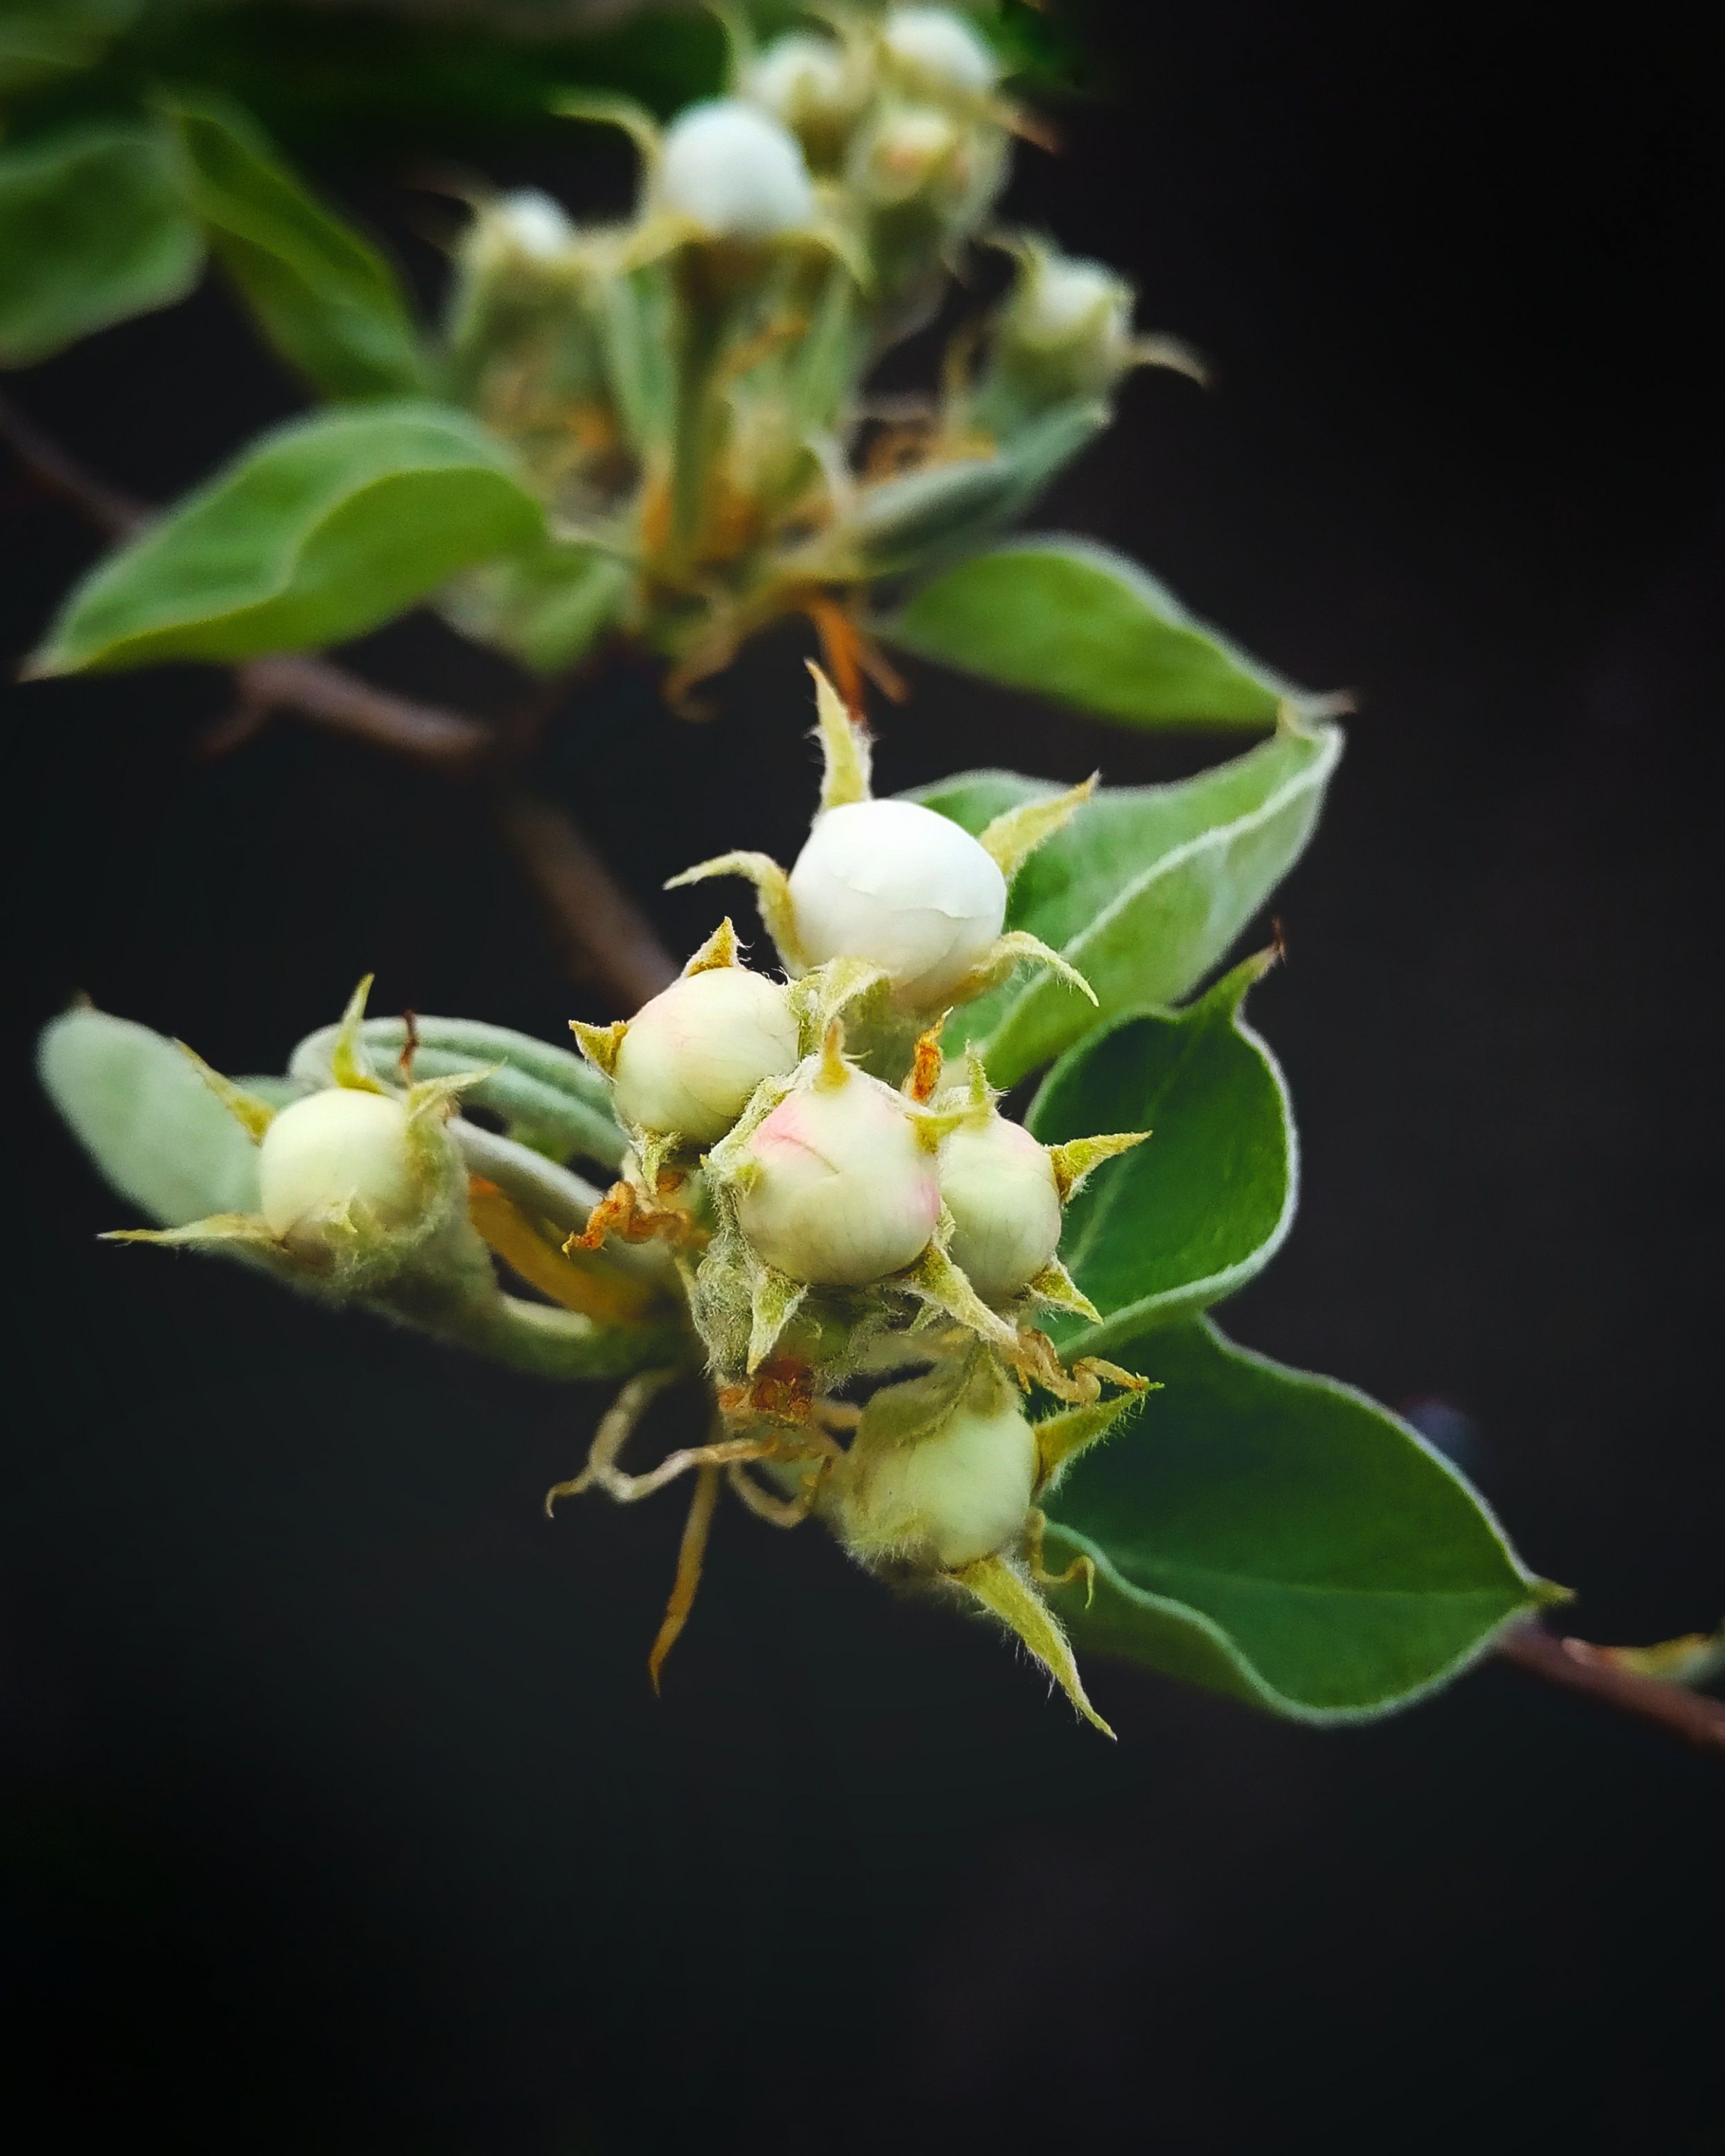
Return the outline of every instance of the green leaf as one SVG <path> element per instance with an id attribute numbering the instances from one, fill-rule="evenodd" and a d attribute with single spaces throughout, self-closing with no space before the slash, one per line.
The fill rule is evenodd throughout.
<path id="1" fill-rule="evenodd" d="M 1111 1344 L 1110 1355 L 1164 1384 L 1129 1431 L 1084 1455 L 1053 1499 L 1050 1565 L 1083 1551 L 1096 1563 L 1096 1600 L 1087 1611 L 1081 1592 L 1060 1592 L 1055 1602 L 1080 1646 L 1107 1651 L 1295 1718 L 1322 1722 L 1369 1717 L 1404 1704 L 1456 1673 L 1485 1650 L 1502 1627 L 1553 1594 L 1525 1571 L 1481 1499 L 1408 1425 L 1349 1386 L 1281 1367 L 1227 1342 L 1207 1320 Z"/>
<path id="2" fill-rule="evenodd" d="M 192 202 L 216 252 L 272 347 L 323 395 L 336 398 L 394 397 L 424 389 L 428 374 L 408 297 L 396 273 L 368 240 L 313 198 L 242 108 L 222 100 L 175 100 L 167 106 L 182 145 Z"/>
<path id="3" fill-rule="evenodd" d="M 534 552 L 473 571 L 445 596 L 442 611 L 466 635 L 496 646 L 536 672 L 552 675 L 568 668 L 595 646 L 619 617 L 634 588 L 634 572 L 629 562 L 587 542 L 549 540 Z"/>
<path id="4" fill-rule="evenodd" d="M 1285 721 L 1272 740 L 1196 777 L 1167 785 L 1100 790 L 1020 870 L 1012 886 L 1007 925 L 1034 933 L 1080 969 L 1097 993 L 1098 1009 L 1047 973 L 1024 968 L 1004 986 L 957 1014 L 947 1043 L 977 1042 L 995 1083 L 1009 1086 L 1110 1016 L 1181 1002 L 1224 955 L 1301 853 L 1314 828 L 1343 743 L 1340 730 L 1328 722 Z M 1008 773 L 966 773 L 913 796 L 977 833 L 1003 810 L 1060 789 Z"/>
<path id="5" fill-rule="evenodd" d="M 316 415 L 276 429 L 93 571 L 71 593 L 31 670 L 39 675 L 131 666 L 172 659 L 224 662 L 331 644 L 381 624 L 470 567 L 543 541 L 544 511 L 516 478 L 503 449 L 466 414 L 431 403 L 406 403 Z"/>
<path id="6" fill-rule="evenodd" d="M 1045 1081 L 1026 1120 L 1036 1137 L 1050 1144 L 1101 1132 L 1149 1130 L 1151 1139 L 1106 1166 L 1077 1191 L 1069 1207 L 1060 1255 L 1106 1321 L 1086 1334 L 1086 1352 L 1111 1356 L 1113 1338 L 1134 1338 L 1211 1305 L 1255 1277 L 1280 1246 L 1292 1224 L 1297 1194 L 1296 1148 L 1286 1086 L 1267 1047 L 1240 1016 L 1244 994 L 1265 968 L 1256 958 L 1245 962 L 1183 1013 L 1143 1013 L 1100 1028 L 1065 1054 Z"/>
<path id="7" fill-rule="evenodd" d="M 1056 537 L 1017 540 L 957 563 L 917 591 L 879 634 L 899 648 L 975 675 L 1138 726 L 1230 726 L 1268 725 L 1285 702 L 1311 711 L 1326 706 L 1255 660 L 1189 613 L 1168 590 L 1127 558 L 1082 540 Z"/>
<path id="8" fill-rule="evenodd" d="M 108 1183 L 161 1227 L 179 1227 L 213 1214 L 254 1211 L 258 1203 L 256 1147 L 177 1045 L 145 1026 L 86 1007 L 65 1013 L 44 1029 L 38 1049 L 38 1073 L 45 1091 Z"/>
<path id="9" fill-rule="evenodd" d="M 196 284 L 203 262 L 201 239 L 181 198 L 172 149 L 159 131 L 141 125 L 87 124 L 0 151 L 0 364 L 19 366 L 38 362 L 91 331 L 181 300 Z"/>
<path id="10" fill-rule="evenodd" d="M 489 1074 L 480 1084 L 464 1092 L 463 1102 L 490 1110 L 506 1121 L 512 1137 L 562 1159 L 576 1153 L 612 1168 L 621 1164 L 627 1142 L 612 1111 L 610 1086 L 577 1054 L 501 1026 L 475 1020 L 415 1015 L 418 1045 L 412 1065 L 414 1078 L 446 1076 L 477 1070 Z M 377 1074 L 388 1078 L 407 1040 L 405 1022 L 397 1018 L 365 1020 L 362 1039 Z M 306 1037 L 294 1050 L 290 1069 L 303 1081 L 320 1085 L 329 1083 L 329 1060 L 339 1028 L 331 1024 Z"/>
<path id="11" fill-rule="evenodd" d="M 1110 421 L 1107 406 L 1086 398 L 1058 406 L 1038 418 L 996 455 L 936 465 L 864 488 L 852 513 L 828 543 L 846 556 L 855 573 L 879 577 L 923 567 L 980 542 L 1025 512 L 1062 468 L 1081 452 Z"/>
<path id="12" fill-rule="evenodd" d="M 143 0 L 7 0 L 0 13 L 0 94 L 13 93 L 44 85 L 95 64 L 108 44 L 126 28 L 140 12 Z"/>
<path id="13" fill-rule="evenodd" d="M 675 305 L 670 278 L 661 264 L 603 280 L 599 288 L 599 334 L 606 376 L 624 434 L 638 457 L 650 461 L 667 452 L 674 430 L 676 398 Z"/>

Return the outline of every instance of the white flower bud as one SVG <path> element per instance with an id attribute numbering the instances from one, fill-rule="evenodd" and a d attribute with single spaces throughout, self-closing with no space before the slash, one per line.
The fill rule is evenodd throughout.
<path id="1" fill-rule="evenodd" d="M 901 1096 L 875 1078 L 846 1067 L 836 1082 L 824 1068 L 801 1081 L 747 1139 L 740 1152 L 736 1204 L 743 1235 L 766 1263 L 793 1279 L 817 1286 L 861 1286 L 905 1269 L 922 1255 L 938 1222 L 940 1199 L 936 1168 Z"/>
<path id="2" fill-rule="evenodd" d="M 422 1210 L 425 1201 L 408 1149 L 408 1110 L 394 1098 L 370 1091 L 336 1087 L 296 1101 L 276 1116 L 264 1135 L 259 1151 L 259 1210 L 272 1233 L 285 1240 L 320 1240 L 321 1216 L 349 1204 L 362 1210 L 383 1228 L 402 1227 Z"/>
<path id="3" fill-rule="evenodd" d="M 1029 259 L 1000 321 L 999 338 L 1007 362 L 1047 377 L 1050 394 L 1105 393 L 1135 362 L 1131 325 L 1135 298 L 1130 284 L 1099 264 L 1038 250 Z"/>
<path id="4" fill-rule="evenodd" d="M 942 1427 L 912 1441 L 855 1445 L 841 1472 L 841 1515 L 845 1537 L 860 1555 L 895 1553 L 952 1571 L 999 1552 L 1014 1542 L 1022 1531 L 1031 1504 L 1039 1466 L 1035 1433 L 1017 1406 L 1005 1401 L 992 1409 L 963 1404 Z"/>
<path id="5" fill-rule="evenodd" d="M 1004 925 L 1007 892 L 1004 874 L 978 840 L 952 820 L 916 803 L 889 799 L 846 803 L 820 814 L 789 875 L 797 938 L 814 963 L 846 955 L 874 963 L 888 973 L 902 1003 L 932 1009 L 986 957 Z"/>
<path id="6" fill-rule="evenodd" d="M 929 107 L 900 105 L 884 113 L 862 144 L 855 170 L 856 183 L 869 199 L 879 204 L 896 204 L 926 193 L 961 196 L 968 192 L 968 174 L 962 155 L 968 131 L 946 113 Z"/>
<path id="7" fill-rule="evenodd" d="M 650 1132 L 673 1132 L 704 1144 L 716 1141 L 732 1127 L 762 1079 L 793 1070 L 799 1058 L 798 1030 L 784 987 L 741 966 L 717 966 L 681 978 L 642 1007 L 624 1033 L 614 1070 L 617 1111 L 628 1122 Z"/>
<path id="8" fill-rule="evenodd" d="M 569 246 L 576 229 L 557 200 L 539 189 L 527 188 L 510 192 L 494 203 L 485 219 L 499 239 L 530 260 L 541 263 L 554 260 Z"/>
<path id="9" fill-rule="evenodd" d="M 830 38 L 795 30 L 780 36 L 766 48 L 747 69 L 743 90 L 747 98 L 798 136 L 824 136 L 842 129 L 855 116 L 863 100 L 858 72 L 842 48 Z"/>
<path id="10" fill-rule="evenodd" d="M 956 1223 L 949 1254 L 984 1301 L 997 1301 L 1019 1291 L 1055 1258 L 1064 1221 L 1053 1163 L 1047 1151 L 1022 1126 L 994 1114 L 986 1121 L 962 1125 L 946 1139 L 940 1158 L 941 1194 Z"/>
<path id="11" fill-rule="evenodd" d="M 993 87 L 1000 70 L 993 51 L 970 23 L 948 9 L 929 7 L 906 7 L 894 9 L 887 17 L 880 32 L 887 55 L 901 75 L 916 85 L 934 92 L 976 97 Z"/>
<path id="12" fill-rule="evenodd" d="M 815 213 L 813 189 L 799 144 L 784 127 L 747 101 L 726 99 L 699 103 L 682 112 L 665 135 L 657 176 L 658 197 L 664 207 L 694 222 L 714 239 L 761 243 L 811 224 Z"/>

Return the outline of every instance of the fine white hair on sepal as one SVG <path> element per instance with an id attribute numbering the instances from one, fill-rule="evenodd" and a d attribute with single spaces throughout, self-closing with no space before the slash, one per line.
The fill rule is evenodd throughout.
<path id="1" fill-rule="evenodd" d="M 1037 1470 L 1036 1440 L 1029 1421 L 1014 1404 L 1004 1404 L 990 1411 L 963 1405 L 940 1429 L 914 1441 L 871 1447 L 859 1467 L 850 1502 L 854 1530 L 870 1545 L 931 1555 L 940 1569 L 955 1570 L 1002 1550 L 1021 1533 L 1031 1505 Z"/>
<path id="2" fill-rule="evenodd" d="M 935 1164 L 900 1093 L 868 1075 L 848 1069 L 840 1082 L 808 1075 L 765 1118 L 741 1149 L 736 1205 L 742 1232 L 766 1263 L 792 1279 L 816 1286 L 855 1287 L 877 1281 L 913 1264 L 926 1249 L 937 1225 L 941 1203 Z"/>
<path id="3" fill-rule="evenodd" d="M 1007 892 L 1002 871 L 974 837 L 950 819 L 916 803 L 890 799 L 848 803 L 819 815 L 791 874 L 789 886 L 798 941 L 812 963 L 848 956 L 875 963 L 888 974 L 901 1002 L 932 1009 L 987 956 L 1004 926 Z"/>
<path id="4" fill-rule="evenodd" d="M 675 1133 L 703 1143 L 716 1140 L 732 1127 L 761 1080 L 793 1070 L 798 1061 L 798 1028 L 783 986 L 741 966 L 716 966 L 682 978 L 647 1003 L 630 1022 L 617 1051 L 614 1075 L 617 1110 L 627 1122 L 651 1132 Z"/>
<path id="5" fill-rule="evenodd" d="M 694 105 L 680 116 L 665 133 L 657 173 L 658 197 L 665 208 L 691 220 L 715 238 L 760 243 L 810 225 L 814 217 L 814 191 L 799 144 L 781 124 L 752 104 L 739 99 L 721 99 Z"/>
<path id="6" fill-rule="evenodd" d="M 274 1119 L 260 1142 L 258 1162 L 260 1213 L 274 1235 L 290 1240 L 327 1213 L 347 1205 L 363 1206 L 382 1226 L 400 1226 L 413 1217 L 423 1204 L 408 1148 L 408 1111 L 399 1101 L 380 1093 L 337 1087 L 323 1091 L 290 1105 Z"/>
<path id="7" fill-rule="evenodd" d="M 997 1115 L 983 1121 L 963 1124 L 943 1142 L 940 1158 L 941 1193 L 955 1223 L 949 1255 L 985 1301 L 999 1301 L 1021 1291 L 1054 1260 L 1062 1230 L 1062 1212 L 1054 1167 L 1048 1152 L 1022 1126 Z"/>
<path id="8" fill-rule="evenodd" d="M 914 6 L 892 9 L 882 26 L 882 38 L 888 53 L 902 73 L 927 88 L 976 96 L 993 88 L 1000 70 L 993 54 L 978 32 L 958 15 L 946 8 Z"/>

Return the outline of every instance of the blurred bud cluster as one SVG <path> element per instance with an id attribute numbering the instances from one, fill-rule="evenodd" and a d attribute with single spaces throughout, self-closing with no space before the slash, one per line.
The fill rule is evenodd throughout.
<path id="1" fill-rule="evenodd" d="M 624 627 L 671 662 L 672 697 L 727 662 L 744 639 L 778 615 L 841 606 L 878 579 L 921 571 L 1005 526 L 1107 421 L 1110 393 L 1133 365 L 1170 353 L 1134 338 L 1132 288 L 1108 270 L 993 225 L 1015 136 L 1031 124 L 1000 90 L 999 63 L 975 23 L 949 8 L 857 6 L 760 46 L 734 28 L 730 95 L 691 105 L 665 126 L 619 98 L 567 98 L 562 110 L 628 129 L 641 157 L 637 208 L 626 223 L 583 223 L 537 190 L 502 194 L 480 206 L 459 246 L 446 328 L 452 392 L 515 449 L 552 510 L 552 535 L 541 555 L 475 571 L 444 602 L 459 627 L 543 668 L 569 664 L 603 622 Z M 991 318 L 957 331 L 927 393 L 871 399 L 868 383 L 882 355 L 939 317 L 969 245 L 983 239 L 1008 252 L 1013 281 Z"/>

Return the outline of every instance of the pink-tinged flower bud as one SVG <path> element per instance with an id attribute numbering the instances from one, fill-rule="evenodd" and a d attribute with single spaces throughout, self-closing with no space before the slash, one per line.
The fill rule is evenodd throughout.
<path id="1" fill-rule="evenodd" d="M 788 879 L 797 936 L 806 955 L 817 964 L 841 956 L 861 958 L 883 968 L 901 1002 L 915 1008 L 934 1009 L 985 958 L 1002 931 L 1008 894 L 1003 872 L 976 839 L 951 819 L 913 803 L 890 799 L 850 803 L 819 815 Z"/>
<path id="2" fill-rule="evenodd" d="M 1030 1509 L 1039 1466 L 1035 1435 L 1024 1414 L 1009 1401 L 991 1409 L 962 1405 L 939 1429 L 908 1442 L 856 1443 L 840 1471 L 840 1531 L 860 1558 L 894 1557 L 950 1572 L 993 1554 L 1017 1541 Z"/>
<path id="3" fill-rule="evenodd" d="M 911 6 L 892 9 L 881 26 L 881 37 L 888 61 L 902 80 L 930 93 L 975 98 L 992 89 L 999 77 L 999 64 L 992 50 L 972 25 L 953 12 L 940 8 Z"/>
<path id="4" fill-rule="evenodd" d="M 665 208 L 689 219 L 715 239 L 761 243 L 809 226 L 814 218 L 814 195 L 800 146 L 783 126 L 751 104 L 726 98 L 696 104 L 679 116 L 665 135 L 656 180 L 658 198 Z"/>
<path id="5" fill-rule="evenodd" d="M 762 1080 L 793 1070 L 798 1060 L 798 1034 L 784 987 L 741 966 L 716 966 L 683 977 L 647 1003 L 629 1023 L 618 1049 L 614 1072 L 617 1111 L 627 1122 L 649 1132 L 674 1133 L 709 1144 L 730 1130 Z"/>
<path id="6" fill-rule="evenodd" d="M 956 1224 L 948 1254 L 985 1301 L 996 1302 L 1023 1290 L 1056 1255 L 1062 1229 L 1062 1212 L 1054 1168 L 1048 1152 L 1020 1125 L 993 1114 L 987 1120 L 962 1125 L 946 1139 L 940 1157 L 940 1189 Z"/>
<path id="7" fill-rule="evenodd" d="M 259 1148 L 259 1211 L 272 1233 L 286 1242 L 321 1241 L 327 1217 L 351 1207 L 383 1228 L 402 1227 L 423 1211 L 426 1199 L 408 1152 L 407 1109 L 393 1096 L 337 1087 L 320 1091 L 285 1108 L 268 1127 Z"/>
<path id="8" fill-rule="evenodd" d="M 741 1148 L 736 1175 L 737 1214 L 743 1234 L 765 1263 L 793 1279 L 817 1286 L 854 1287 L 879 1281 L 913 1264 L 927 1245 L 938 1221 L 941 1202 L 935 1163 L 901 1094 L 872 1077 L 844 1065 L 838 1079 L 824 1068 L 803 1081 L 768 1114 Z"/>

